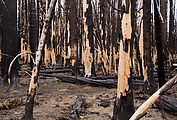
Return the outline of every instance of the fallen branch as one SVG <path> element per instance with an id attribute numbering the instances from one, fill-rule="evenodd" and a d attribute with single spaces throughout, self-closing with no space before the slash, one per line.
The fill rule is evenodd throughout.
<path id="1" fill-rule="evenodd" d="M 0 110 L 4 110 L 11 109 L 20 105 L 23 103 L 21 99 L 11 99 L 13 100 L 8 100 L 0 104 Z"/>
<path id="2" fill-rule="evenodd" d="M 41 70 L 40 73 L 48 73 L 46 74 L 55 73 L 59 73 L 72 72 L 72 70 L 70 69 L 60 69 L 56 70 Z"/>
<path id="3" fill-rule="evenodd" d="M 13 60 L 11 62 L 9 66 L 8 73 L 8 80 L 9 86 L 7 91 L 8 91 L 11 85 L 10 76 L 11 69 L 13 64 L 18 57 L 24 54 L 33 54 L 30 52 L 24 52 L 22 53 L 21 53 L 15 56 Z M 33 61 L 34 64 L 34 57 L 33 59 L 32 55 L 30 55 Z"/>
<path id="4" fill-rule="evenodd" d="M 177 75 L 171 79 L 167 82 L 157 91 L 146 101 L 142 104 L 132 116 L 130 119 L 131 120 L 136 120 L 139 115 L 145 113 L 143 112 L 147 111 L 148 108 L 157 101 L 160 96 L 161 95 L 168 91 L 171 87 L 177 83 Z"/>
<path id="5" fill-rule="evenodd" d="M 68 120 L 77 120 L 75 119 L 79 118 L 79 116 L 82 111 L 82 107 L 85 101 L 85 97 L 82 95 L 78 95 L 75 103 L 72 107 L 72 109 L 69 116 Z"/>

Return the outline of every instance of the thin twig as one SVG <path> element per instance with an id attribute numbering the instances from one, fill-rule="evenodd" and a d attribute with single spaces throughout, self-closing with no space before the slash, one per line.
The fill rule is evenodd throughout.
<path id="1" fill-rule="evenodd" d="M 164 20 L 162 15 L 160 11 L 160 8 L 159 8 L 157 0 L 155 0 L 157 9 L 159 14 L 160 20 L 161 18 L 162 23 L 164 23 Z"/>
<path id="2" fill-rule="evenodd" d="M 109 0 L 107 0 L 108 4 L 115 10 L 116 10 L 120 12 L 121 10 L 122 9 L 118 9 L 113 6 Z"/>
<path id="3" fill-rule="evenodd" d="M 0 53 L 0 55 L 6 56 L 9 57 L 14 58 L 14 57 L 8 54 Z"/>

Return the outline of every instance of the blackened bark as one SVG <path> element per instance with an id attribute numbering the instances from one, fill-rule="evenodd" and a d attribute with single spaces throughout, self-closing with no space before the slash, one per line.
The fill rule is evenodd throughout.
<path id="1" fill-rule="evenodd" d="M 151 36 L 151 32 L 152 34 L 151 29 L 151 0 L 143 0 L 143 32 L 144 48 L 144 63 L 145 69 L 147 66 L 147 80 L 145 80 L 145 85 L 144 87 L 145 93 L 152 94 L 155 90 L 155 86 L 153 74 L 153 68 L 151 52 L 151 41 L 152 43 Z"/>
<path id="2" fill-rule="evenodd" d="M 159 14 L 157 8 L 157 4 L 155 0 L 154 0 L 155 16 L 155 31 L 156 45 L 157 51 L 158 67 L 158 75 L 159 87 L 162 87 L 165 83 L 165 79 L 164 64 L 164 55 L 162 51 L 162 47 L 161 32 L 160 19 Z"/>
<path id="3" fill-rule="evenodd" d="M 114 105 L 113 118 L 113 120 L 127 120 L 131 117 L 134 112 L 133 96 L 132 81 L 132 41 L 133 43 L 132 34 L 133 36 L 132 32 L 135 32 L 131 29 L 133 29 L 132 22 L 132 17 L 134 17 L 131 12 L 135 1 L 129 1 L 126 0 L 122 1 L 122 8 L 126 7 L 125 9 L 129 11 L 122 11 L 122 16 L 121 27 L 122 37 L 120 40 L 119 62 L 118 75 L 118 79 L 117 98 Z"/>
<path id="4" fill-rule="evenodd" d="M 0 3 L 0 49 L 1 51 L 2 43 L 2 19 L 3 9 L 3 5 L 1 1 Z"/>
<path id="5" fill-rule="evenodd" d="M 132 104 L 133 98 L 133 93 L 131 91 L 127 91 L 126 94 L 126 96 L 122 96 L 121 94 L 120 100 L 116 100 L 114 103 L 114 107 L 113 116 L 112 120 L 129 120 L 129 119 L 134 112 L 134 105 Z"/>
<path id="6" fill-rule="evenodd" d="M 168 59 L 168 55 L 167 52 L 168 54 L 167 49 L 167 7 L 168 1 L 164 0 L 160 0 L 160 10 L 163 17 L 164 22 L 160 21 L 161 25 L 160 23 L 161 29 L 161 34 L 162 48 L 165 60 Z"/>
<path id="7" fill-rule="evenodd" d="M 133 21 L 133 26 L 132 24 L 133 28 L 133 31 L 135 31 L 131 34 L 134 34 L 132 36 L 134 40 L 134 45 L 136 52 L 136 57 L 139 64 L 140 70 L 139 72 L 138 70 L 138 75 L 139 73 L 142 78 L 143 80 L 143 72 L 142 63 L 142 59 L 140 55 L 140 49 L 139 45 L 141 30 L 140 32 L 141 29 L 142 21 L 143 20 L 139 21 L 138 20 L 138 16 L 139 17 L 137 12 L 133 12 L 136 11 L 138 11 L 137 7 L 138 1 L 136 0 L 133 4 L 132 2 L 133 9 L 132 7 Z M 137 25 L 138 21 L 139 22 L 140 22 L 140 26 Z M 138 26 L 140 29 L 140 30 L 138 30 Z"/>
<path id="8" fill-rule="evenodd" d="M 168 48 L 169 46 L 169 51 L 171 55 L 171 57 L 172 57 L 170 61 L 172 66 L 173 62 L 173 56 L 175 49 L 175 45 L 174 30 L 174 6 L 173 2 L 175 1 L 171 0 L 170 1 L 170 18 L 169 33 L 169 41 L 168 46 L 169 44 Z"/>
<path id="9" fill-rule="evenodd" d="M 36 5 L 35 0 L 31 0 L 30 3 L 30 29 L 29 33 L 30 31 L 29 35 L 29 39 L 31 51 L 32 53 L 36 53 L 35 52 L 37 49 L 37 35 L 36 24 L 37 26 L 36 21 Z M 30 63 L 32 69 L 33 67 L 33 63 L 31 58 Z M 33 58 L 35 57 L 35 54 L 32 54 Z"/>
<path id="10" fill-rule="evenodd" d="M 78 54 L 77 51 L 78 53 L 77 47 L 78 49 L 77 43 L 78 45 L 78 36 L 77 31 L 78 31 L 77 27 L 76 18 L 77 18 L 76 13 L 76 0 L 72 0 L 71 2 L 70 0 L 70 17 L 69 15 L 70 19 L 70 35 L 71 33 L 70 37 L 70 41 L 71 45 L 70 43 L 71 47 L 71 59 L 74 59 L 76 62 L 78 58 Z"/>
<path id="11" fill-rule="evenodd" d="M 2 37 L 3 35 L 2 42 L 2 53 L 4 54 L 8 54 L 9 56 L 13 56 L 15 57 L 18 53 L 18 47 L 17 30 L 17 5 L 16 1 L 12 0 L 4 0 L 6 7 L 3 8 L 2 26 Z M 2 82 L 7 83 L 8 74 L 8 70 L 10 62 L 14 58 L 6 56 L 2 56 L 2 63 L 1 70 L 2 78 Z M 11 72 L 9 77 L 10 77 L 12 83 L 17 82 L 18 82 L 18 78 L 17 80 L 18 74 L 18 63 L 16 60 L 14 64 L 13 64 Z"/>
<path id="12" fill-rule="evenodd" d="M 93 60 L 91 70 L 91 75 L 93 76 L 97 75 L 95 74 L 95 70 L 94 57 L 95 57 L 94 52 L 94 46 L 93 31 L 93 20 L 92 11 L 92 7 L 91 0 L 87 0 L 88 6 L 88 8 L 86 12 L 86 19 L 87 17 L 86 23 L 88 26 L 88 32 L 89 46 L 91 47 L 90 52 L 92 55 Z"/>

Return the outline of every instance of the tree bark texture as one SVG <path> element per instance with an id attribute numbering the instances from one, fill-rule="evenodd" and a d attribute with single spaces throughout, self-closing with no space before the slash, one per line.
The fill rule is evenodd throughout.
<path id="1" fill-rule="evenodd" d="M 10 72 L 10 76 L 9 76 L 8 75 L 8 71 L 9 65 L 11 61 L 18 53 L 18 47 L 17 30 L 17 1 L 11 0 L 4 0 L 3 8 L 2 24 L 2 53 L 4 54 L 8 54 L 9 56 L 2 56 L 2 64 L 1 68 L 2 80 L 4 83 L 7 83 L 8 76 L 11 80 L 13 84 L 13 82 L 18 82 L 18 63 L 17 61 L 13 64 L 11 74 Z M 14 56 L 12 57 L 8 57 L 10 56 Z"/>
<path id="2" fill-rule="evenodd" d="M 151 34 L 152 33 L 151 30 L 151 0 L 143 0 L 143 38 L 144 44 L 143 42 L 144 46 L 144 77 L 145 85 L 144 87 L 145 93 L 150 94 L 152 94 L 155 90 L 153 74 L 153 68 L 151 52 L 152 52 L 151 43 L 152 43 Z"/>
<path id="3" fill-rule="evenodd" d="M 160 16 L 157 9 L 157 4 L 156 0 L 154 0 L 155 16 L 155 34 L 156 42 L 157 54 L 158 66 L 158 70 L 157 68 L 158 75 L 159 87 L 160 87 L 164 86 L 162 85 L 165 84 L 165 78 L 164 63 L 164 59 L 163 48 L 163 44 L 162 44 L 163 42 L 161 38 L 162 34 L 161 35 L 161 31 Z"/>

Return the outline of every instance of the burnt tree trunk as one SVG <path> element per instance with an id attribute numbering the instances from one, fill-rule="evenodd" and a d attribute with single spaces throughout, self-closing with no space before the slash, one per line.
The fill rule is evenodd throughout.
<path id="1" fill-rule="evenodd" d="M 157 68 L 158 75 L 159 87 L 162 87 L 165 83 L 165 79 L 164 64 L 164 55 L 162 50 L 163 50 L 162 42 L 161 37 L 161 29 L 160 20 L 160 16 L 158 12 L 156 0 L 154 0 L 155 16 L 155 36 L 156 42 L 157 54 L 158 66 L 158 70 Z"/>
<path id="2" fill-rule="evenodd" d="M 74 66 L 78 59 L 78 52 L 77 48 L 79 47 L 77 46 L 78 42 L 77 29 L 76 16 L 77 18 L 76 14 L 77 10 L 76 12 L 76 0 L 72 0 L 71 2 L 70 0 L 70 35 L 71 33 L 70 38 L 71 52 L 71 56 L 72 66 Z"/>
<path id="3" fill-rule="evenodd" d="M 37 33 L 36 24 L 37 26 L 36 19 L 36 5 L 35 0 L 31 0 L 30 3 L 30 27 L 29 36 L 29 40 L 31 51 L 32 53 L 36 53 L 35 52 L 37 49 Z M 32 59 L 30 60 L 31 70 L 33 68 L 33 64 Z M 36 57 L 34 56 L 36 55 L 32 54 L 33 58 Z"/>
<path id="4" fill-rule="evenodd" d="M 171 0 L 170 1 L 170 18 L 169 33 L 169 39 L 168 46 L 169 44 L 168 48 L 169 46 L 170 58 L 170 65 L 171 63 L 170 67 L 173 69 L 172 67 L 173 63 L 173 56 L 175 49 L 175 45 L 174 30 L 174 6 L 173 2 L 175 1 Z"/>
<path id="5" fill-rule="evenodd" d="M 2 44 L 2 16 L 3 12 L 2 14 L 3 8 L 3 4 L 4 3 L 0 2 L 0 54 L 1 52 L 2 48 L 1 50 Z M 1 54 L 0 57 L 0 61 L 1 63 L 2 56 Z"/>
<path id="6" fill-rule="evenodd" d="M 2 52 L 3 54 L 7 54 L 10 56 L 2 56 L 2 64 L 1 69 L 2 81 L 3 83 L 7 83 L 8 79 L 8 71 L 9 65 L 11 61 L 18 53 L 18 47 L 17 30 L 17 1 L 11 0 L 4 0 L 5 5 L 2 6 L 4 6 L 3 9 L 2 26 Z M 12 83 L 14 83 L 18 82 L 18 63 L 16 60 L 14 64 L 13 64 L 11 72 L 9 77 L 10 77 Z"/>
<path id="7" fill-rule="evenodd" d="M 153 68 L 151 52 L 152 51 L 151 48 L 151 41 L 152 43 L 151 35 L 152 31 L 151 33 L 151 0 L 143 0 L 143 33 L 144 55 L 144 79 L 145 83 L 144 87 L 145 93 L 150 94 L 152 94 L 155 90 L 155 86 L 153 74 Z"/>
<path id="8" fill-rule="evenodd" d="M 162 46 L 163 54 L 166 61 L 168 57 L 168 56 L 167 52 L 168 54 L 167 49 L 167 9 L 168 1 L 164 0 L 160 0 L 160 7 L 161 13 L 163 17 L 163 21 L 164 19 L 163 23 L 162 21 L 160 21 L 161 31 L 161 36 Z"/>
<path id="9" fill-rule="evenodd" d="M 88 4 L 88 8 L 86 12 L 86 16 L 87 18 L 86 23 L 88 26 L 88 35 L 90 50 L 91 55 L 92 53 L 92 57 L 91 70 L 91 75 L 93 76 L 97 75 L 95 74 L 95 70 L 94 57 L 95 57 L 94 52 L 94 45 L 93 30 L 93 22 L 92 7 L 91 0 L 87 0 Z"/>
<path id="10" fill-rule="evenodd" d="M 132 23 L 131 25 L 132 20 L 131 11 L 132 7 L 131 0 L 127 1 L 128 0 L 123 0 L 122 3 L 122 8 L 124 8 L 124 11 L 122 11 L 122 20 L 121 24 L 122 32 L 122 36 L 120 42 L 119 60 L 118 75 L 117 95 L 117 98 L 114 105 L 113 120 L 128 120 L 134 112 L 133 96 L 132 85 L 132 72 L 131 74 L 132 68 L 131 56 L 132 34 Z"/>
<path id="11" fill-rule="evenodd" d="M 42 58 L 42 54 L 44 46 L 45 40 L 46 40 L 49 28 L 52 17 L 52 15 L 54 11 L 55 5 L 57 0 L 52 0 L 50 3 L 50 8 L 49 6 L 48 12 L 45 19 L 43 28 L 41 36 L 39 43 L 38 49 L 36 55 L 36 57 L 34 67 L 32 73 L 31 80 L 28 93 L 27 96 L 27 98 L 25 108 L 25 112 L 22 118 L 22 119 L 26 120 L 30 120 L 33 119 L 33 110 L 34 100 L 36 93 L 36 89 L 38 85 L 38 83 L 37 83 L 40 67 L 41 60 Z"/>

